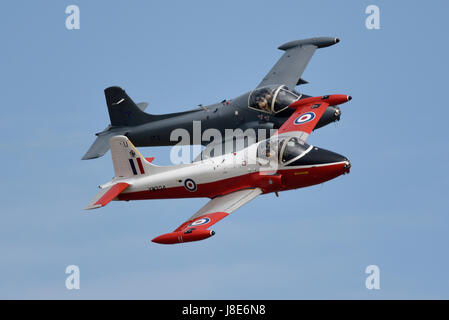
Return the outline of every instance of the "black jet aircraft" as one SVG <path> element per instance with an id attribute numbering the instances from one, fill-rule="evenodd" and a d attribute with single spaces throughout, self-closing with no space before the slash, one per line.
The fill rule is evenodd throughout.
<path id="1" fill-rule="evenodd" d="M 298 85 L 308 83 L 301 76 L 316 49 L 330 46 L 339 42 L 339 38 L 325 37 L 319 37 L 288 42 L 282 45 L 278 49 L 286 51 L 254 90 L 245 93 L 231 100 L 224 100 L 218 103 L 183 112 L 155 115 L 144 112 L 148 103 L 141 103 L 135 104 L 125 91 L 119 87 L 114 86 L 105 89 L 105 95 L 111 123 L 105 130 L 96 134 L 97 138 L 82 159 L 91 159 L 103 156 L 109 148 L 109 140 L 112 136 L 123 135 L 129 138 L 135 146 L 141 147 L 150 146 L 168 146 L 176 144 L 180 141 L 171 141 L 170 136 L 172 131 L 179 128 L 189 131 L 191 139 L 190 144 L 197 144 L 193 139 L 193 121 L 201 121 L 201 133 L 210 128 L 218 129 L 224 137 L 225 129 L 240 129 L 245 130 L 249 128 L 270 130 L 279 128 L 295 111 L 287 106 L 300 99 L 308 98 L 310 96 L 297 92 L 294 88 Z M 337 106 L 328 106 L 325 112 L 315 127 L 318 128 L 340 119 L 341 111 Z M 207 145 L 208 141 L 200 143 Z"/>

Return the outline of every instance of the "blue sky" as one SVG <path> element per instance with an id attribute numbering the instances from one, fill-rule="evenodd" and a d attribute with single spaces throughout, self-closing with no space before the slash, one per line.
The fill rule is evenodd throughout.
<path id="1" fill-rule="evenodd" d="M 0 13 L 2 104 L 0 122 L 4 137 L 1 141 L 3 175 L 0 223 L 0 298 L 76 299 L 83 298 L 230 299 L 331 299 L 449 298 L 448 218 L 449 197 L 447 107 L 448 46 L 447 41 L 447 2 L 373 1 L 295 1 L 131 1 L 76 1 L 7 1 Z M 96 186 L 111 179 L 113 172 L 109 153 L 99 160 L 80 161 L 97 133 L 109 123 L 103 90 L 110 85 L 121 85 L 135 101 L 149 101 L 148 111 L 157 114 L 174 112 L 236 96 L 255 87 L 282 53 L 275 48 L 287 41 L 315 36 L 338 36 L 342 41 L 333 47 L 317 50 L 303 76 L 310 83 L 297 89 L 311 95 L 339 93 L 352 95 L 354 100 L 342 106 L 342 121 L 314 132 L 308 142 L 347 156 L 353 164 L 351 173 L 319 186 L 259 197 L 213 227 L 217 235 L 205 241 L 175 246 L 160 246 L 149 241 L 158 235 L 172 230 L 204 204 L 206 199 L 159 200 L 124 203 L 115 202 L 95 212 L 82 210 L 98 190 Z M 76 3 L 81 10 L 81 29 L 70 31 L 65 28 L 65 7 Z M 65 289 L 65 267 L 72 264 L 80 266 L 81 290 Z M 381 30 L 365 29 L 365 8 L 371 4 L 379 5 Z M 365 289 L 365 267 L 372 264 L 380 266 L 380 290 Z M 144 155 L 156 157 L 156 164 L 168 164 L 169 148 L 142 148 Z"/>

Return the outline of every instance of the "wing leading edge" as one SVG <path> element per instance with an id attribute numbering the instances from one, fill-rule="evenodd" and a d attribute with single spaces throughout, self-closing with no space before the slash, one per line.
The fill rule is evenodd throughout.
<path id="1" fill-rule="evenodd" d="M 152 242 L 163 244 L 171 244 L 195 241 L 206 239 L 215 234 L 215 232 L 207 229 L 262 193 L 262 190 L 258 188 L 241 190 L 223 196 L 219 196 L 211 200 L 197 212 L 185 222 L 172 232 L 164 234 L 153 239 Z"/>

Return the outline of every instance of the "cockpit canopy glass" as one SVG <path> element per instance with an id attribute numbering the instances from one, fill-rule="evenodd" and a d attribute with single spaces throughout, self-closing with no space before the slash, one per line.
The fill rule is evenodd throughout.
<path id="1" fill-rule="evenodd" d="M 300 94 L 294 90 L 289 89 L 287 86 L 283 85 L 281 86 L 269 86 L 256 89 L 250 93 L 248 100 L 249 108 L 256 109 L 268 113 L 277 113 L 285 109 L 292 103 L 300 98 L 302 94 Z"/>
<path id="2" fill-rule="evenodd" d="M 276 137 L 264 141 L 259 144 L 257 152 L 257 157 L 260 159 L 265 159 L 265 161 L 268 161 L 276 159 L 279 163 L 284 164 L 303 155 L 311 146 L 305 142 L 294 137 L 286 137 L 279 139 Z"/>
<path id="3" fill-rule="evenodd" d="M 302 155 L 309 149 L 310 145 L 303 141 L 298 139 L 295 137 L 291 137 L 283 140 L 280 146 L 279 157 L 279 161 L 284 164 L 285 163 Z"/>

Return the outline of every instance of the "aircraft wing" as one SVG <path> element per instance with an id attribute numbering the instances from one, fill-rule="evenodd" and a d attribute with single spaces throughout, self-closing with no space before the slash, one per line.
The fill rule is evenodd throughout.
<path id="1" fill-rule="evenodd" d="M 260 84 L 256 87 L 261 87 L 269 85 L 286 85 L 291 88 L 303 83 L 308 83 L 301 78 L 301 77 L 316 49 L 330 46 L 339 42 L 339 38 L 325 37 L 319 37 L 293 41 L 281 45 L 278 49 L 285 51 L 285 52 L 264 78 Z"/>
<path id="2" fill-rule="evenodd" d="M 215 234 L 213 231 L 207 229 L 210 227 L 262 193 L 261 188 L 255 188 L 253 189 L 246 189 L 233 192 L 223 196 L 219 196 L 211 200 L 203 207 L 185 222 L 172 232 L 157 237 L 152 240 L 153 242 L 163 244 L 171 244 L 194 241 L 205 239 Z"/>
<path id="3" fill-rule="evenodd" d="M 298 138 L 303 141 L 306 141 L 307 138 L 313 130 L 321 117 L 324 113 L 329 105 L 329 103 L 323 102 L 317 102 L 315 101 L 301 105 L 302 101 L 303 100 L 299 100 L 290 105 L 293 109 L 297 103 L 299 105 L 290 117 L 283 124 L 278 130 L 275 134 L 279 135 L 290 132 L 298 132 L 299 134 Z"/>

